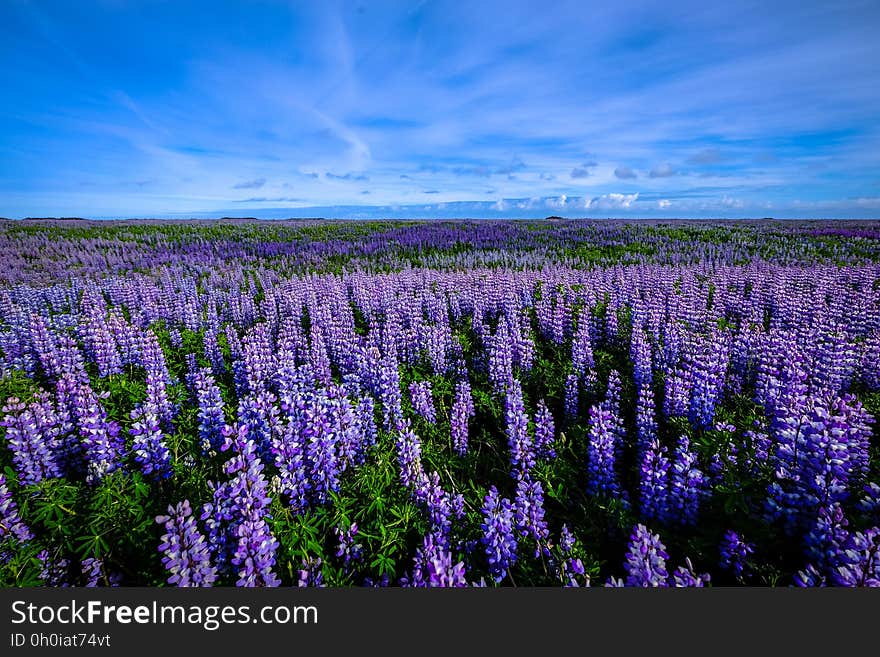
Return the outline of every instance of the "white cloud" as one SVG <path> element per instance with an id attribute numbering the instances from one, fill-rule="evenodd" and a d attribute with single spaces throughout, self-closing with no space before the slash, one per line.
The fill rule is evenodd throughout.
<path id="1" fill-rule="evenodd" d="M 627 209 L 631 207 L 634 202 L 638 200 L 639 194 L 637 193 L 629 194 L 609 193 L 590 199 L 584 199 L 584 207 L 588 209 Z"/>
<path id="2" fill-rule="evenodd" d="M 741 199 L 737 199 L 729 196 L 728 195 L 724 195 L 721 200 L 721 204 L 726 207 L 731 208 L 742 208 L 746 205 Z"/>
<path id="3" fill-rule="evenodd" d="M 565 208 L 568 198 L 564 193 L 557 198 L 552 197 L 548 198 L 545 202 L 548 207 L 555 208 Z"/>
<path id="4" fill-rule="evenodd" d="M 670 200 L 666 199 L 662 199 L 658 201 L 658 207 L 661 209 L 665 209 L 669 208 L 672 204 Z"/>

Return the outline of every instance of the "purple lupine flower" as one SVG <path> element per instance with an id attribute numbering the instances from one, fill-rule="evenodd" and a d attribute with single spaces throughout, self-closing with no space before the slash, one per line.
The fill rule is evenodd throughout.
<path id="1" fill-rule="evenodd" d="M 521 387 L 517 379 L 508 383 L 505 401 L 506 433 L 514 477 L 519 478 L 524 476 L 535 466 L 536 460 L 534 441 L 528 432 L 528 417 L 525 412 Z"/>
<path id="2" fill-rule="evenodd" d="M 710 582 L 710 576 L 708 573 L 702 574 L 695 573 L 690 558 L 685 558 L 685 566 L 680 566 L 674 571 L 669 580 L 669 585 L 678 588 L 682 588 L 703 587 Z"/>
<path id="3" fill-rule="evenodd" d="M 513 356 L 510 333 L 507 320 L 503 316 L 499 323 L 496 333 L 488 338 L 487 342 L 488 362 L 488 377 L 494 391 L 499 395 L 505 394 L 507 387 L 514 376 L 513 367 Z"/>
<path id="4" fill-rule="evenodd" d="M 259 456 L 263 460 L 268 460 L 274 436 L 280 431 L 280 425 L 279 412 L 275 405 L 277 399 L 274 394 L 263 387 L 259 387 L 256 392 L 245 395 L 239 401 L 237 416 L 237 422 L 248 425 L 248 435 L 257 447 Z"/>
<path id="5" fill-rule="evenodd" d="M 569 374 L 566 378 L 564 386 L 564 409 L 567 420 L 571 422 L 577 418 L 579 410 L 579 389 L 580 385 L 578 376 L 574 374 Z"/>
<path id="6" fill-rule="evenodd" d="M 86 459 L 87 472 L 86 479 L 88 483 L 97 483 L 105 476 L 120 467 L 124 443 L 119 435 L 120 427 L 115 421 L 109 420 L 98 398 L 87 385 L 79 385 L 75 388 L 72 402 L 77 421 L 82 448 Z"/>
<path id="7" fill-rule="evenodd" d="M 539 557 L 542 553 L 549 553 L 547 546 L 547 541 L 549 537 L 549 531 L 544 516 L 544 499 L 543 488 L 538 480 L 530 480 L 524 477 L 517 480 L 517 488 L 514 503 L 516 526 L 521 535 L 532 539 L 535 543 L 535 556 Z"/>
<path id="8" fill-rule="evenodd" d="M 620 373 L 613 368 L 609 373 L 606 397 L 603 403 L 603 407 L 615 416 L 619 416 L 620 412 L 622 385 Z"/>
<path id="9" fill-rule="evenodd" d="M 180 587 L 209 587 L 216 581 L 217 571 L 211 563 L 210 552 L 204 536 L 199 531 L 188 500 L 168 507 L 168 515 L 156 516 L 156 522 L 164 525 L 165 531 L 158 549 L 163 554 L 162 562 L 169 574 L 168 583 Z"/>
<path id="10" fill-rule="evenodd" d="M 322 560 L 317 557 L 313 558 L 309 557 L 302 560 L 301 568 L 298 572 L 298 587 L 325 587 L 322 568 Z"/>
<path id="11" fill-rule="evenodd" d="M 577 325 L 572 342 L 571 359 L 574 375 L 579 379 L 586 379 L 593 373 L 595 366 L 594 356 L 591 341 L 590 330 L 589 311 L 585 310 L 580 315 L 577 321 Z"/>
<path id="12" fill-rule="evenodd" d="M 225 419 L 221 391 L 214 379 L 209 368 L 201 368 L 196 371 L 193 377 L 193 382 L 198 410 L 198 428 L 202 451 L 218 450 L 223 441 L 222 431 L 225 424 Z"/>
<path id="13" fill-rule="evenodd" d="M 689 440 L 686 435 L 681 435 L 671 460 L 669 472 L 669 482 L 668 511 L 671 515 L 670 519 L 686 525 L 692 525 L 697 522 L 700 504 L 708 493 L 708 484 L 707 477 L 697 466 L 697 455 L 691 450 Z"/>
<path id="14" fill-rule="evenodd" d="M 397 359 L 393 353 L 382 358 L 378 370 L 378 385 L 379 399 L 382 406 L 384 427 L 386 431 L 391 431 L 399 426 L 403 417 L 402 408 L 402 401 L 400 377 Z"/>
<path id="15" fill-rule="evenodd" d="M 414 567 L 411 585 L 417 587 L 467 587 L 465 564 L 462 560 L 454 564 L 452 554 L 443 542 L 437 542 L 433 533 L 428 533 L 423 540 L 423 544 L 417 549 L 414 561 Z"/>
<path id="16" fill-rule="evenodd" d="M 651 348 L 644 330 L 640 327 L 634 327 L 632 333 L 631 340 L 630 353 L 633 364 L 633 379 L 638 391 L 650 386 L 652 382 L 652 355 Z"/>
<path id="17" fill-rule="evenodd" d="M 177 409 L 168 397 L 167 387 L 172 381 L 165 358 L 158 340 L 152 331 L 146 330 L 142 339 L 142 359 L 144 368 L 146 372 L 146 401 L 156 410 L 161 422 L 168 426 L 176 415 Z"/>
<path id="18" fill-rule="evenodd" d="M 173 327 L 168 330 L 168 335 L 171 346 L 178 350 L 182 349 L 183 345 L 183 339 L 180 330 L 175 327 Z"/>
<path id="19" fill-rule="evenodd" d="M 50 555 L 49 551 L 44 549 L 39 552 L 37 556 L 42 565 L 39 577 L 44 586 L 65 588 L 70 586 L 69 577 L 69 573 L 70 561 L 65 558 L 57 558 L 56 556 Z"/>
<path id="20" fill-rule="evenodd" d="M 416 434 L 406 425 L 396 436 L 396 446 L 399 469 L 400 479 L 404 487 L 414 489 L 421 486 L 426 479 L 426 475 L 421 462 L 421 442 Z"/>
<path id="21" fill-rule="evenodd" d="M 720 546 L 720 566 L 725 569 L 731 571 L 738 580 L 749 575 L 747 570 L 749 557 L 754 551 L 754 545 L 744 540 L 741 535 L 732 530 L 726 530 Z"/>
<path id="22" fill-rule="evenodd" d="M 506 575 L 509 569 L 517 561 L 517 546 L 514 531 L 514 515 L 511 501 L 505 498 L 500 498 L 496 487 L 492 486 L 485 497 L 482 509 L 483 517 L 481 528 L 483 533 L 481 540 L 485 548 L 488 559 L 490 573 L 496 582 L 500 582 Z"/>
<path id="23" fill-rule="evenodd" d="M 581 587 L 582 585 L 578 578 L 584 578 L 583 587 L 590 587 L 590 577 L 586 574 L 586 570 L 581 559 L 572 555 L 574 549 L 576 544 L 576 539 L 567 526 L 563 525 L 560 534 L 559 547 L 563 557 L 557 568 L 556 574 L 560 581 L 567 587 Z"/>
<path id="24" fill-rule="evenodd" d="M 555 438 L 555 426 L 553 416 L 542 398 L 538 403 L 535 415 L 535 447 L 536 455 L 540 458 L 555 458 L 556 454 L 553 445 Z"/>
<path id="25" fill-rule="evenodd" d="M 808 557 L 812 559 L 815 566 L 825 571 L 832 569 L 840 560 L 842 547 L 846 542 L 849 535 L 848 527 L 849 523 L 840 504 L 836 502 L 828 506 L 821 506 L 813 526 L 806 534 L 803 539 L 804 546 Z"/>
<path id="26" fill-rule="evenodd" d="M 840 561 L 832 575 L 833 582 L 838 586 L 861 587 L 880 587 L 880 528 L 875 527 L 851 533 L 842 547 Z"/>
<path id="27" fill-rule="evenodd" d="M 436 412 L 432 396 L 432 389 L 430 381 L 423 381 L 421 382 L 414 382 L 409 385 L 409 391 L 413 410 L 430 424 L 436 424 Z"/>
<path id="28" fill-rule="evenodd" d="M 325 504 L 331 493 L 339 489 L 341 466 L 337 442 L 340 436 L 334 435 L 329 401 L 325 394 L 316 393 L 307 395 L 303 408 L 299 429 L 304 445 L 305 454 L 310 472 L 310 492 L 316 504 Z"/>
<path id="29" fill-rule="evenodd" d="M 225 371 L 225 361 L 218 342 L 218 327 L 212 323 L 209 322 L 205 329 L 203 341 L 204 354 L 210 364 L 211 369 L 214 375 L 219 376 Z"/>
<path id="30" fill-rule="evenodd" d="M 129 431 L 133 439 L 132 450 L 135 460 L 144 474 L 152 476 L 157 479 L 162 479 L 170 477 L 172 473 L 170 453 L 164 442 L 163 436 L 158 415 L 154 409 L 149 406 L 139 406 L 132 411 L 131 417 L 134 421 Z"/>
<path id="31" fill-rule="evenodd" d="M 9 398 L 2 409 L 4 416 L 0 424 L 5 430 L 5 437 L 8 447 L 13 451 L 13 461 L 20 485 L 36 484 L 45 479 L 61 477 L 61 470 L 56 459 L 56 452 L 60 445 L 58 421 L 50 397 L 41 394 L 36 401 L 27 406 L 14 397 Z"/>
<path id="32" fill-rule="evenodd" d="M 191 395 L 195 395 L 195 387 L 196 380 L 195 378 L 199 369 L 196 354 L 192 353 L 187 353 L 184 358 L 186 367 L 186 370 L 184 380 L 187 390 Z"/>
<path id="33" fill-rule="evenodd" d="M 303 409 L 287 405 L 285 409 L 292 417 L 286 422 L 282 424 L 281 430 L 273 435 L 271 453 L 279 474 L 278 493 L 285 495 L 295 513 L 302 513 L 308 508 L 311 485 L 309 478 L 304 444 L 300 433 L 295 415 Z"/>
<path id="34" fill-rule="evenodd" d="M 849 396 L 818 399 L 802 397 L 789 403 L 790 410 L 779 412 L 773 420 L 772 428 L 776 439 L 776 449 L 771 458 L 776 480 L 769 487 L 767 505 L 771 517 L 783 519 L 787 532 L 810 530 L 819 508 L 847 501 L 852 486 L 864 479 L 867 468 L 871 431 L 869 427 L 870 417 L 855 399 Z"/>
<path id="35" fill-rule="evenodd" d="M 469 382 L 462 379 L 456 386 L 455 395 L 451 412 L 451 434 L 454 451 L 462 456 L 467 452 L 468 440 L 468 427 L 469 419 L 474 416 L 475 410 Z"/>
<path id="36" fill-rule="evenodd" d="M 646 519 L 664 522 L 669 516 L 670 495 L 669 484 L 669 478 L 670 462 L 666 454 L 666 449 L 656 437 L 649 445 L 642 458 L 640 465 L 640 501 L 641 513 Z"/>
<path id="37" fill-rule="evenodd" d="M 729 362 L 728 338 L 724 335 L 713 335 L 701 346 L 699 354 L 693 359 L 691 372 L 692 378 L 692 393 L 688 414 L 691 425 L 695 427 L 707 428 L 711 426 L 715 416 L 715 408 L 719 401 L 723 390 L 726 372 Z"/>
<path id="38" fill-rule="evenodd" d="M 26 543 L 33 539 L 33 535 L 20 516 L 17 504 L 13 498 L 6 479 L 4 475 L 0 474 L 0 544 L 12 539 L 21 544 Z"/>
<path id="39" fill-rule="evenodd" d="M 61 366 L 54 336 L 46 324 L 46 320 L 40 315 L 32 313 L 30 319 L 29 330 L 31 342 L 36 356 L 47 379 L 52 380 L 57 379 L 61 373 Z"/>
<path id="40" fill-rule="evenodd" d="M 87 313 L 77 326 L 77 331 L 85 347 L 86 351 L 97 366 L 98 376 L 102 378 L 122 372 L 122 364 L 116 342 L 108 324 L 104 307 Z"/>
<path id="41" fill-rule="evenodd" d="M 669 558 L 665 546 L 661 541 L 659 535 L 653 533 L 644 525 L 638 524 L 634 529 L 631 535 L 624 566 L 627 573 L 625 585 L 632 587 L 667 587 L 669 575 L 666 563 Z"/>
<path id="42" fill-rule="evenodd" d="M 264 321 L 250 328 L 245 334 L 241 342 L 241 363 L 242 375 L 245 385 L 244 389 L 249 393 L 255 395 L 264 390 L 270 379 L 276 364 L 274 353 L 274 347 L 269 325 Z"/>
<path id="43" fill-rule="evenodd" d="M 432 472 L 425 477 L 414 491 L 415 497 L 426 509 L 431 526 L 431 530 L 438 544 L 445 546 L 449 545 L 449 539 L 454 519 L 461 519 L 464 515 L 464 500 L 461 494 L 451 495 L 440 486 L 440 480 L 437 472 Z"/>
<path id="44" fill-rule="evenodd" d="M 653 392 L 650 386 L 646 385 L 639 389 L 636 402 L 636 414 L 637 452 L 639 458 L 643 458 L 644 453 L 650 446 L 657 437 L 657 425 L 655 413 L 655 405 Z"/>
<path id="45" fill-rule="evenodd" d="M 795 574 L 793 578 L 795 585 L 799 587 L 826 587 L 827 578 L 819 572 L 814 565 L 808 564 L 806 569 Z"/>
<path id="46" fill-rule="evenodd" d="M 224 470 L 231 478 L 219 485 L 212 485 L 213 491 L 212 501 L 205 505 L 202 517 L 208 527 L 208 539 L 218 570 L 232 569 L 238 575 L 237 586 L 277 586 L 280 582 L 272 570 L 275 563 L 275 553 L 279 545 L 273 536 L 267 522 L 270 517 L 268 511 L 271 501 L 268 495 L 268 485 L 263 473 L 263 463 L 257 455 L 256 444 L 249 438 L 246 424 L 224 428 L 225 449 L 233 448 L 234 454 L 224 465 Z"/>
<path id="47" fill-rule="evenodd" d="M 564 554 L 569 554 L 575 546 L 576 541 L 575 537 L 566 524 L 561 528 L 559 545 Z"/>
<path id="48" fill-rule="evenodd" d="M 616 446 L 616 438 L 613 432 L 614 424 L 614 419 L 611 413 L 601 405 L 590 407 L 589 414 L 590 418 L 588 434 L 589 439 L 587 468 L 588 474 L 587 491 L 592 495 L 603 495 L 617 497 L 622 494 L 615 469 L 617 451 Z"/>
<path id="49" fill-rule="evenodd" d="M 334 532 L 338 541 L 336 556 L 343 559 L 343 563 L 347 568 L 352 564 L 361 560 L 363 556 L 363 549 L 361 544 L 356 542 L 356 538 L 358 533 L 358 527 L 357 523 L 352 523 L 346 530 L 339 527 L 334 527 Z"/>
<path id="50" fill-rule="evenodd" d="M 82 561 L 81 566 L 82 573 L 85 579 L 84 587 L 93 588 L 101 586 L 118 587 L 120 583 L 120 576 L 116 573 L 110 573 L 106 572 L 104 563 L 102 559 L 93 557 L 88 557 Z"/>
<path id="51" fill-rule="evenodd" d="M 607 585 L 614 586 L 643 587 L 702 587 L 711 580 L 708 574 L 695 574 L 689 558 L 685 560 L 685 565 L 678 568 L 670 575 L 667 568 L 668 553 L 658 534 L 652 533 L 645 525 L 639 524 L 633 530 L 631 535 L 624 567 L 627 572 L 626 582 L 612 578 Z"/>
<path id="52" fill-rule="evenodd" d="M 358 396 L 356 406 L 356 410 L 358 429 L 361 439 L 361 443 L 362 451 L 365 452 L 377 443 L 378 436 L 375 415 L 375 403 L 372 397 L 368 395 Z"/>

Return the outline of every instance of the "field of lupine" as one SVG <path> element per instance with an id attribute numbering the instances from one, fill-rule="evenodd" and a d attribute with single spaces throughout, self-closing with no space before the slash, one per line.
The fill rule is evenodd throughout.
<path id="1" fill-rule="evenodd" d="M 880 410 L 880 225 L 872 222 L 82 222 L 0 222 L 0 582 L 7 586 L 548 586 L 717 586 L 721 585 L 874 586 L 880 584 L 880 466 L 876 419 Z"/>

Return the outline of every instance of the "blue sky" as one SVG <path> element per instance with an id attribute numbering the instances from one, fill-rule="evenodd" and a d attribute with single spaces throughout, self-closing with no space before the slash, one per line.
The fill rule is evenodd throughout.
<path id="1" fill-rule="evenodd" d="M 132 217 L 159 216 L 400 216 L 787 217 L 880 217 L 880 2 L 606 2 L 366 2 L 171 2 L 114 0 L 70 2 L 3 0 L 0 4 L 0 216 Z"/>

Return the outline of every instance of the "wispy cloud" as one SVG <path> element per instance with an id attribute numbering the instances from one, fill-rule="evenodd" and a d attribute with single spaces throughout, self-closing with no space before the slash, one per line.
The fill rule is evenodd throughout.
<path id="1" fill-rule="evenodd" d="M 290 202 L 299 203 L 303 202 L 303 198 L 289 197 L 252 197 L 244 199 L 237 199 L 232 202 L 239 203 L 251 203 L 282 202 Z"/>
<path id="2" fill-rule="evenodd" d="M 233 189 L 259 189 L 263 187 L 266 183 L 266 178 L 259 178 L 249 181 L 241 182 L 233 185 Z"/>
<path id="3" fill-rule="evenodd" d="M 662 163 L 652 168 L 649 173 L 649 178 L 662 178 L 674 176 L 676 172 L 670 163 Z"/>
<path id="4" fill-rule="evenodd" d="M 630 179 L 636 179 L 637 175 L 630 167 L 626 166 L 619 166 L 615 168 L 614 173 L 615 177 L 619 179 L 629 180 Z"/>
<path id="5" fill-rule="evenodd" d="M 343 174 L 335 174 L 329 171 L 325 173 L 325 177 L 331 180 L 354 181 L 368 181 L 370 177 L 365 174 L 350 172 Z"/>
<path id="6" fill-rule="evenodd" d="M 687 162 L 694 164 L 714 164 L 720 161 L 722 157 L 721 152 L 717 147 L 703 148 L 687 159 Z"/>

